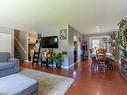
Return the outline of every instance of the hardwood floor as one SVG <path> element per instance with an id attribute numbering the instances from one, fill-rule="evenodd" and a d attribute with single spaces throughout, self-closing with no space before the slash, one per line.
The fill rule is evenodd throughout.
<path id="1" fill-rule="evenodd" d="M 40 65 L 36 66 L 36 65 L 33 66 L 29 63 L 21 63 L 20 67 L 24 67 L 37 70 L 46 72 L 50 73 L 64 76 L 69 77 L 74 79 L 74 83 L 72 85 L 65 94 L 66 95 L 127 95 L 127 81 L 123 80 L 120 75 L 116 70 L 107 72 L 92 72 L 90 66 L 91 62 L 90 60 L 88 61 L 80 62 L 79 64 L 75 64 L 74 66 L 67 70 L 66 69 L 62 69 L 50 68 L 52 67 L 47 68 L 46 66 L 41 67 Z"/>

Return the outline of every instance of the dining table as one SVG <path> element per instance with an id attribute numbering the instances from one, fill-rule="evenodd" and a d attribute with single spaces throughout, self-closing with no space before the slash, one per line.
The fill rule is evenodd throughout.
<path id="1" fill-rule="evenodd" d="M 115 58 L 111 53 L 107 52 L 106 55 L 105 60 L 106 64 L 111 64 L 113 67 L 114 69 L 115 62 Z M 96 58 L 96 52 L 95 52 L 91 54 L 91 58 Z"/>
<path id="2" fill-rule="evenodd" d="M 112 60 L 115 60 L 115 58 L 112 54 L 112 53 L 107 52 L 106 54 L 106 58 L 108 58 Z M 91 57 L 96 57 L 96 52 L 93 52 L 91 55 Z"/>

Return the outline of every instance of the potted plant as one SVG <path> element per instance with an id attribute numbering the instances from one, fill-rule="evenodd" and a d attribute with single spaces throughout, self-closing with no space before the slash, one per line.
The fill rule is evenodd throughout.
<path id="1" fill-rule="evenodd" d="M 63 55 L 66 55 L 68 53 L 64 51 L 61 53 L 54 53 L 53 57 L 53 61 L 56 63 L 56 67 L 59 68 L 61 68 L 62 64 L 62 63 L 64 60 Z"/>
<path id="2" fill-rule="evenodd" d="M 118 36 L 115 40 L 115 45 L 118 50 L 122 52 L 122 56 L 120 57 L 124 57 L 127 56 L 127 50 L 126 52 L 127 45 L 125 41 L 125 33 L 124 35 L 125 28 L 127 25 L 127 18 L 124 18 L 126 19 L 122 19 L 117 25 L 118 25 L 118 31 L 117 29 L 118 33 Z"/>

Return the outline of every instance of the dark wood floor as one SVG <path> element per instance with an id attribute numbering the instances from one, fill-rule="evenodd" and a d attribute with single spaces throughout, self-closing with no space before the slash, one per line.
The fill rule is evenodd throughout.
<path id="1" fill-rule="evenodd" d="M 64 69 L 59 69 L 48 67 L 50 68 L 48 68 L 44 66 L 42 67 L 38 65 L 39 66 L 34 65 L 33 67 L 31 64 L 32 63 L 21 63 L 20 67 L 24 67 L 37 70 L 46 72 L 50 73 L 64 76 L 69 77 L 74 79 L 74 83 L 72 85 L 65 94 L 66 95 L 127 95 L 127 81 L 126 81 L 123 79 L 121 77 L 118 72 L 119 71 L 113 70 L 115 71 L 103 72 L 92 72 L 90 66 L 91 62 L 90 60 L 88 61 L 80 62 L 80 63 L 75 65 L 69 69 L 68 70 Z"/>

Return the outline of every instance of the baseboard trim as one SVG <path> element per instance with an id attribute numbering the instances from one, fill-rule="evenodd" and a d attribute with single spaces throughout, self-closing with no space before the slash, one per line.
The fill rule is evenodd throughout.
<path id="1" fill-rule="evenodd" d="M 22 60 L 26 63 L 30 61 L 28 60 Z"/>
<path id="2" fill-rule="evenodd" d="M 67 66 L 62 66 L 63 69 L 69 69 L 69 67 Z"/>
<path id="3" fill-rule="evenodd" d="M 77 62 L 79 63 L 81 61 L 80 58 Z"/>
<path id="4" fill-rule="evenodd" d="M 74 63 L 68 66 L 61 66 L 61 68 L 66 69 L 68 69 L 72 67 L 73 65 L 74 67 Z M 56 64 L 53 64 L 53 67 L 55 67 L 56 69 Z M 52 67 L 52 65 L 51 63 L 50 65 L 49 63 L 49 67 Z M 41 64 L 41 62 L 37 63 L 40 64 Z M 43 64 L 41 65 L 45 65 L 47 64 Z"/>
<path id="5" fill-rule="evenodd" d="M 73 65 L 74 67 L 74 63 L 70 65 L 69 66 L 70 69 Z"/>
<path id="6" fill-rule="evenodd" d="M 66 69 L 68 69 L 72 67 L 73 66 L 75 65 L 73 64 L 72 64 L 68 66 L 61 66 L 61 68 Z M 49 64 L 49 67 L 52 67 L 52 64 Z M 54 67 L 56 68 L 56 65 L 54 63 L 53 66 Z M 46 64 L 41 64 L 44 65 Z"/>

